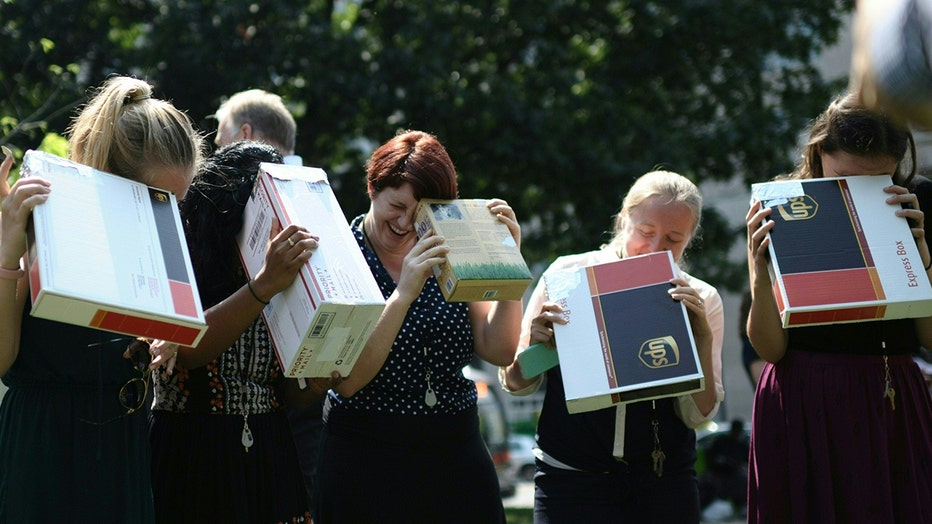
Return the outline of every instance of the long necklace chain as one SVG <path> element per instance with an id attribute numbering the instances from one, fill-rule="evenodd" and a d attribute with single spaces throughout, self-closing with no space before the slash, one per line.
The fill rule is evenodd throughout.
<path id="1" fill-rule="evenodd" d="M 249 407 L 247 404 L 248 388 L 246 386 L 247 379 L 252 369 L 252 359 L 256 342 L 256 322 L 253 322 L 247 331 L 246 338 L 242 352 L 237 351 L 235 360 L 237 364 L 237 371 L 242 371 L 240 374 L 243 381 L 242 387 L 240 393 L 240 402 L 244 420 L 241 438 L 241 442 L 244 447 L 245 452 L 248 453 L 250 448 L 254 443 L 254 438 L 248 423 L 248 414 Z"/>

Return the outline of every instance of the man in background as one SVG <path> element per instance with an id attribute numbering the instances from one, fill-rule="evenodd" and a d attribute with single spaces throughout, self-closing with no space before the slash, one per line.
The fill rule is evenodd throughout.
<path id="1" fill-rule="evenodd" d="M 283 155 L 285 164 L 302 165 L 302 158 L 294 154 L 296 138 L 296 123 L 280 96 L 258 89 L 251 89 L 234 94 L 220 106 L 214 115 L 218 121 L 218 128 L 214 142 L 218 147 L 242 140 L 254 140 L 269 144 L 277 149 Z M 284 406 L 288 416 L 304 479 L 310 507 L 313 513 L 314 481 L 316 474 L 319 441 L 323 426 L 322 419 L 323 401 L 308 407 Z"/>
<path id="2" fill-rule="evenodd" d="M 286 164 L 302 165 L 302 158 L 294 154 L 296 135 L 296 122 L 279 95 L 259 89 L 252 89 L 234 94 L 220 106 L 214 115 L 218 121 L 218 128 L 214 142 L 218 147 L 242 140 L 253 140 L 266 143 L 276 148 L 283 156 Z"/>

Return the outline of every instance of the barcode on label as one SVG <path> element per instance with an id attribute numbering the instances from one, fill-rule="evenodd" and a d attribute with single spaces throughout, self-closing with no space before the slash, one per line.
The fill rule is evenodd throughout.
<path id="1" fill-rule="evenodd" d="M 248 243 L 250 250 L 254 251 L 259 240 L 259 235 L 261 227 L 265 222 L 265 218 L 267 213 L 266 209 L 261 209 L 259 213 L 258 217 L 254 223 L 254 226 L 249 238 Z"/>
<path id="2" fill-rule="evenodd" d="M 332 312 L 321 312 L 318 316 L 317 320 L 312 328 L 309 338 L 322 338 L 327 331 L 336 314 Z"/>
<path id="3" fill-rule="evenodd" d="M 486 299 L 490 299 L 494 298 L 497 294 L 497 290 L 486 290 L 483 294 L 483 298 Z"/>

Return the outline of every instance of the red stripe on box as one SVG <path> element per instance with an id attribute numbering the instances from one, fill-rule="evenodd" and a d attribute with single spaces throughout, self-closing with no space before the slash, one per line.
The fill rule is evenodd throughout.
<path id="1" fill-rule="evenodd" d="M 606 375 L 610 387 L 617 387 L 617 378 L 615 374 L 615 369 L 609 344 L 608 342 L 604 316 L 601 302 L 598 296 L 591 297 L 593 308 L 593 312 L 596 323 L 599 336 L 599 340 L 606 371 Z"/>
<path id="2" fill-rule="evenodd" d="M 668 281 L 675 277 L 669 261 L 669 256 L 666 251 L 626 259 L 620 264 L 615 262 L 590 266 L 587 270 L 590 286 L 590 292 L 592 296 L 642 287 Z"/>
<path id="3" fill-rule="evenodd" d="M 197 319 L 198 315 L 192 288 L 189 284 L 173 280 L 169 280 L 169 287 L 174 308 L 175 313 L 191 317 Z"/>
<path id="4" fill-rule="evenodd" d="M 773 286 L 773 291 L 775 299 L 778 309 L 782 314 L 786 309 L 786 305 L 783 300 L 782 288 L 779 279 L 775 279 Z"/>
<path id="5" fill-rule="evenodd" d="M 40 263 L 36 258 L 30 261 L 28 269 L 31 297 L 32 302 L 35 303 L 37 297 L 42 288 L 39 269 Z"/>
<path id="6" fill-rule="evenodd" d="M 783 284 L 790 307 L 800 307 L 837 304 L 855 302 L 875 301 L 883 297 L 878 295 L 874 279 L 876 272 L 866 268 L 852 269 L 783 275 Z"/>
<path id="7" fill-rule="evenodd" d="M 886 306 L 881 305 L 877 306 L 869 306 L 856 308 L 834 309 L 815 311 L 791 313 L 788 322 L 788 326 L 796 326 L 845 322 L 880 319 L 884 318 L 886 310 Z"/>
<path id="8" fill-rule="evenodd" d="M 843 195 L 843 199 L 847 209 L 851 222 L 852 227 L 858 241 L 859 247 L 867 267 L 871 267 L 875 266 L 865 233 L 861 224 L 858 212 L 856 207 L 847 181 L 843 177 L 838 179 L 838 183 Z"/>
<path id="9" fill-rule="evenodd" d="M 200 334 L 200 329 L 177 325 L 162 321 L 103 310 L 99 310 L 93 317 L 95 323 L 91 327 L 154 339 L 161 339 L 185 345 L 192 345 Z"/>
<path id="10" fill-rule="evenodd" d="M 278 207 L 270 202 L 272 211 L 282 228 L 283 229 L 294 222 L 288 213 L 287 207 L 282 204 L 284 200 L 275 183 L 271 178 L 271 175 L 264 175 L 259 177 L 259 180 L 263 185 L 269 198 L 274 200 L 280 204 Z M 309 285 L 303 274 L 299 273 L 303 282 L 312 306 L 315 309 L 320 306 L 314 302 L 314 295 L 311 291 L 311 286 L 317 290 L 318 297 L 324 297 L 323 291 L 317 281 L 316 275 L 314 275 L 310 262 L 306 262 L 305 266 L 308 270 L 312 281 Z M 276 213 L 279 209 L 282 215 L 280 218 Z"/>

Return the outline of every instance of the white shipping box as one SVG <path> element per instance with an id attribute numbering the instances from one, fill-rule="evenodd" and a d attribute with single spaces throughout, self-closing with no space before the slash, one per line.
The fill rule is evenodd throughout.
<path id="1" fill-rule="evenodd" d="M 664 251 L 581 268 L 546 272 L 544 277 L 549 300 L 560 304 L 569 323 L 553 325 L 561 376 L 564 386 L 567 408 L 570 413 L 598 410 L 620 403 L 683 395 L 704 389 L 705 381 L 685 306 L 669 296 L 670 282 L 678 273 L 671 252 Z"/>
<path id="2" fill-rule="evenodd" d="M 164 340 L 195 347 L 207 330 L 175 197 L 171 193 L 41 152 L 27 151 L 21 171 L 23 177 L 40 177 L 52 182 L 52 190 L 47 201 L 34 209 L 28 234 L 26 259 L 29 276 L 33 316 L 135 336 Z"/>
<path id="3" fill-rule="evenodd" d="M 319 238 L 319 246 L 290 286 L 273 297 L 262 313 L 285 375 L 291 377 L 329 377 L 334 369 L 344 376 L 349 375 L 384 308 L 385 301 L 358 246 L 324 171 L 318 168 L 262 163 L 255 185 L 244 211 L 244 223 L 238 242 L 241 259 L 248 276 L 253 278 L 263 265 L 273 223 L 280 223 L 283 229 L 292 224 L 303 226 Z"/>
<path id="4" fill-rule="evenodd" d="M 888 319 L 925 317 L 932 314 L 932 289 L 906 218 L 894 215 L 899 206 L 885 203 L 889 195 L 882 190 L 893 183 L 889 176 L 877 175 L 771 182 L 752 185 L 752 198 L 774 209 L 769 218 L 776 223 L 770 233 L 769 264 L 774 294 L 784 328 L 802 326 Z"/>

